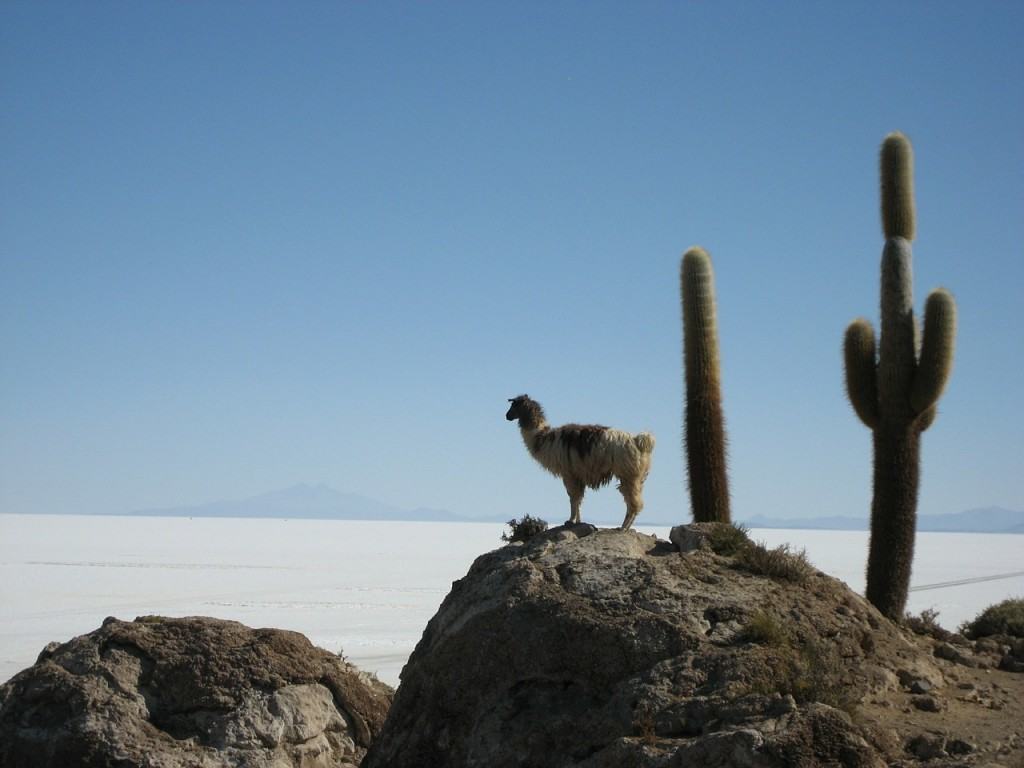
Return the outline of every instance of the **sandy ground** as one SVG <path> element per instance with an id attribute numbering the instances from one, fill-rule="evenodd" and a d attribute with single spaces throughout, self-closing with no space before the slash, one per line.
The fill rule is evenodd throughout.
<path id="1" fill-rule="evenodd" d="M 929 743 L 943 747 L 943 753 L 924 761 L 928 766 L 974 766 L 1024 768 L 1024 673 L 974 667 L 937 658 L 944 682 L 923 695 L 904 691 L 887 694 L 885 698 L 863 703 L 854 712 L 855 719 L 880 735 L 892 752 L 906 757 L 894 765 L 915 764 L 907 745 L 920 736 Z M 940 643 L 923 636 L 917 641 L 930 653 Z M 998 663 L 998 655 L 979 655 L 983 663 Z M 923 755 L 928 747 L 920 747 Z"/>

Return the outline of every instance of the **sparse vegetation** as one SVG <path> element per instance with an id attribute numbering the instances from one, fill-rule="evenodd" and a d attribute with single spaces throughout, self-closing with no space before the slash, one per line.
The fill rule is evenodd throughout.
<path id="1" fill-rule="evenodd" d="M 762 610 L 753 615 L 744 627 L 742 637 L 746 641 L 763 645 L 781 647 L 790 643 L 790 637 L 782 623 L 772 615 Z"/>
<path id="2" fill-rule="evenodd" d="M 787 543 L 771 549 L 762 542 L 750 540 L 747 528 L 743 524 L 717 524 L 708 531 L 708 543 L 712 551 L 719 555 L 734 558 L 734 566 L 752 573 L 802 584 L 817 571 L 807 558 L 805 550 L 793 550 Z"/>
<path id="3" fill-rule="evenodd" d="M 510 543 L 527 541 L 536 535 L 548 529 L 548 523 L 542 519 L 534 517 L 530 515 L 526 515 L 519 519 L 512 519 L 507 522 L 511 532 L 501 534 L 501 539 L 506 542 Z"/>
<path id="4" fill-rule="evenodd" d="M 741 550 L 751 544 L 748 533 L 748 529 L 742 524 L 723 523 L 715 526 L 709 533 L 708 541 L 713 552 L 725 556 L 734 556 Z"/>
<path id="5" fill-rule="evenodd" d="M 990 606 L 984 610 L 972 621 L 966 622 L 961 626 L 960 631 L 971 640 L 994 635 L 1007 635 L 1024 639 L 1024 598 L 1012 598 Z"/>
<path id="6" fill-rule="evenodd" d="M 904 624 L 917 635 L 928 636 L 938 640 L 945 641 L 952 637 L 953 634 L 939 625 L 937 620 L 939 612 L 933 609 L 925 609 L 918 615 L 907 613 L 904 619 Z"/>
<path id="7" fill-rule="evenodd" d="M 647 707 L 636 713 L 633 725 L 637 736 L 648 746 L 654 746 L 657 742 L 657 737 L 655 723 L 655 719 L 652 711 Z"/>
<path id="8" fill-rule="evenodd" d="M 793 695 L 798 703 L 809 702 L 819 702 L 848 711 L 853 710 L 857 698 L 855 692 L 841 684 L 843 663 L 834 646 L 822 641 L 813 640 L 805 643 L 799 647 L 791 681 Z"/>
<path id="9" fill-rule="evenodd" d="M 737 566 L 751 573 L 777 578 L 796 583 L 805 583 L 816 571 L 807 558 L 805 550 L 793 550 L 787 543 L 771 549 L 761 542 L 753 542 L 748 540 L 748 544 L 738 550 L 735 560 Z"/>
<path id="10" fill-rule="evenodd" d="M 856 691 L 843 685 L 843 662 L 834 646 L 825 641 L 813 640 L 796 643 L 787 635 L 779 647 L 780 653 L 766 671 L 767 675 L 752 686 L 751 692 L 766 695 L 777 693 L 784 695 L 792 695 L 798 704 L 820 702 L 852 713 L 856 706 L 858 697 Z"/>

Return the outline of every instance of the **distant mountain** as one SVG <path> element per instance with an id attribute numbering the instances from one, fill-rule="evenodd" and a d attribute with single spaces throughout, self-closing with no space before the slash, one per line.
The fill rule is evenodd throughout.
<path id="1" fill-rule="evenodd" d="M 466 517 L 441 509 L 420 508 L 406 510 L 360 495 L 341 492 L 322 484 L 300 484 L 245 499 L 213 502 L 200 505 L 140 510 L 126 514 L 137 516 L 261 518 L 463 522 L 506 522 L 508 515 Z M 1024 513 L 994 506 L 945 515 L 921 515 L 918 519 L 918 530 L 924 532 L 1024 533 Z M 758 515 L 740 521 L 752 528 L 823 530 L 868 530 L 867 519 L 836 516 L 805 518 L 771 518 Z M 676 525 L 684 520 L 662 520 L 654 513 L 648 519 L 640 518 L 639 525 Z M 619 521 L 596 519 L 588 522 L 613 525 Z M 562 522 L 561 515 L 550 521 L 554 526 Z"/>
<path id="2" fill-rule="evenodd" d="M 919 530 L 931 531 L 1009 533 L 1024 533 L 1024 512 L 995 507 L 989 507 L 970 510 L 956 514 L 924 516 L 920 517 Z"/>
<path id="3" fill-rule="evenodd" d="M 941 515 L 919 515 L 917 531 L 925 532 L 1024 533 L 1024 512 L 995 507 L 989 507 L 970 510 L 958 513 Z M 867 519 L 846 517 L 788 518 L 769 518 L 758 515 L 743 521 L 748 527 L 759 528 L 826 530 L 868 530 Z"/>
<path id="4" fill-rule="evenodd" d="M 365 520 L 396 521 L 461 521 L 466 519 L 448 511 L 423 508 L 404 510 L 364 496 L 337 491 L 323 484 L 300 484 L 245 499 L 213 502 L 199 505 L 140 510 L 126 513 L 134 516 L 261 518 Z"/>
<path id="5" fill-rule="evenodd" d="M 821 530 L 867 530 L 867 520 L 858 518 L 837 516 L 808 518 L 770 518 L 760 514 L 740 521 L 749 528 L 788 529 Z"/>

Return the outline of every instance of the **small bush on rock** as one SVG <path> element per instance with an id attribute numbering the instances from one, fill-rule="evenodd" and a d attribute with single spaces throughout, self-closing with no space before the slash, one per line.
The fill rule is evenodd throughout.
<path id="1" fill-rule="evenodd" d="M 749 542 L 747 546 L 743 547 L 737 552 L 736 559 L 737 566 L 752 573 L 803 584 L 816 571 L 807 558 L 805 550 L 793 551 L 787 543 L 769 550 L 762 542 Z"/>
<path id="2" fill-rule="evenodd" d="M 904 624 L 917 635 L 928 636 L 941 641 L 946 641 L 953 637 L 952 633 L 940 626 L 937 620 L 939 612 L 933 609 L 925 609 L 918 615 L 907 613 L 904 619 Z"/>
<path id="3" fill-rule="evenodd" d="M 817 571 L 808 560 L 804 549 L 793 551 L 787 543 L 769 550 L 764 543 L 751 540 L 747 528 L 741 524 L 730 524 L 718 523 L 710 526 L 702 532 L 706 538 L 707 544 L 715 554 L 733 558 L 733 566 L 754 574 L 783 579 L 796 583 L 803 583 Z"/>
<path id="4" fill-rule="evenodd" d="M 843 662 L 834 646 L 826 641 L 814 639 L 796 644 L 787 636 L 777 652 L 776 661 L 768 666 L 767 677 L 756 682 L 751 688 L 751 692 L 763 695 L 779 694 L 792 696 L 798 704 L 819 702 L 851 713 L 856 707 L 857 693 L 842 684 Z"/>
<path id="5" fill-rule="evenodd" d="M 733 556 L 751 544 L 748 534 L 748 529 L 742 524 L 721 523 L 713 527 L 708 534 L 708 542 L 713 552 L 723 556 Z"/>
<path id="6" fill-rule="evenodd" d="M 790 641 L 789 635 L 784 626 L 772 615 L 762 610 L 753 615 L 744 627 L 742 635 L 743 639 L 749 642 L 771 646 L 786 646 Z"/>
<path id="7" fill-rule="evenodd" d="M 501 537 L 503 541 L 511 543 L 527 541 L 534 536 L 544 531 L 548 528 L 548 523 L 540 518 L 533 517 L 528 514 L 519 519 L 510 519 L 507 524 L 510 529 L 510 533 L 503 533 Z"/>
<path id="8" fill-rule="evenodd" d="M 855 705 L 855 694 L 842 685 L 841 678 L 843 662 L 834 646 L 825 641 L 811 640 L 800 647 L 793 682 L 793 696 L 799 702 L 820 702 L 849 712 Z"/>
<path id="9" fill-rule="evenodd" d="M 649 708 L 644 708 L 636 713 L 633 724 L 636 735 L 648 746 L 653 746 L 657 743 L 656 724 L 653 712 Z"/>
<path id="10" fill-rule="evenodd" d="M 960 628 L 962 633 L 972 640 L 993 635 L 1006 635 L 1024 638 L 1024 598 L 1012 598 L 990 606 L 984 610 L 972 621 L 964 623 Z"/>

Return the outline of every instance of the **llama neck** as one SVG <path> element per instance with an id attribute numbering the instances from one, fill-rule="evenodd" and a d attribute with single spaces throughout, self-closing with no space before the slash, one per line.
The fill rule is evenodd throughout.
<path id="1" fill-rule="evenodd" d="M 526 398 L 517 416 L 519 425 L 524 434 L 528 431 L 535 431 L 549 428 L 543 409 L 539 403 Z"/>
<path id="2" fill-rule="evenodd" d="M 533 454 L 538 444 L 538 437 L 550 430 L 550 427 L 545 420 L 541 419 L 539 423 L 530 422 L 525 424 L 523 420 L 520 421 L 520 430 L 522 438 L 528 450 Z"/>

